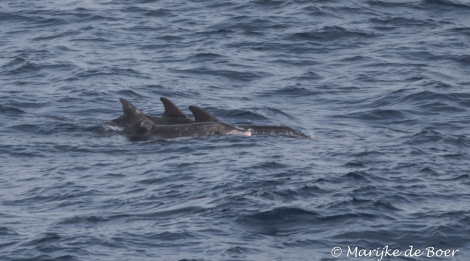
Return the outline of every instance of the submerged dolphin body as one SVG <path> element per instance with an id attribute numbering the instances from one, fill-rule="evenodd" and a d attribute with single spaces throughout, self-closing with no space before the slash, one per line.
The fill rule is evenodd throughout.
<path id="1" fill-rule="evenodd" d="M 243 124 L 241 125 L 237 125 L 235 126 L 245 131 L 249 131 L 253 134 L 271 134 L 285 136 L 295 137 L 312 138 L 290 127 L 284 126 L 269 126 L 251 125 L 247 125 Z M 217 118 L 208 112 L 201 108 L 197 106 L 189 106 L 189 108 L 193 114 L 196 122 L 221 122 Z"/>
<path id="2" fill-rule="evenodd" d="M 160 99 L 163 104 L 164 108 L 164 112 L 161 117 L 159 117 L 144 115 L 154 123 L 159 125 L 180 124 L 194 123 L 194 121 L 188 118 L 188 117 L 185 113 L 181 111 L 181 109 L 168 99 L 161 97 Z M 113 126 L 125 127 L 130 123 L 130 118 L 128 114 L 124 110 L 124 114 L 117 118 L 107 123 Z"/>
<path id="3" fill-rule="evenodd" d="M 182 124 L 160 125 L 155 124 L 153 121 L 131 103 L 124 99 L 119 99 L 123 107 L 124 114 L 127 115 L 127 124 L 124 130 L 124 133 L 129 136 L 130 139 L 135 140 L 139 140 L 146 139 L 152 136 L 159 136 L 165 138 L 173 138 L 189 136 L 204 136 L 217 135 L 230 134 L 246 136 L 251 136 L 251 132 L 240 130 L 230 125 L 219 122 L 206 122 Z"/>

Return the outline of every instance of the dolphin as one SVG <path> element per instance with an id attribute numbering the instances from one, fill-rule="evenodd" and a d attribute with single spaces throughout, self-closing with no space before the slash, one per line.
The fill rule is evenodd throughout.
<path id="1" fill-rule="evenodd" d="M 164 112 L 161 117 L 158 117 L 146 115 L 146 117 L 150 119 L 153 123 L 160 125 L 179 124 L 194 123 L 194 121 L 187 116 L 182 110 L 167 98 L 161 97 L 160 99 L 163 104 L 164 108 Z M 106 123 L 113 126 L 125 127 L 129 124 L 130 120 L 129 115 L 124 110 L 124 114 L 117 118 Z"/>
<path id="2" fill-rule="evenodd" d="M 242 124 L 235 126 L 242 130 L 249 131 L 253 134 L 271 134 L 284 136 L 295 137 L 312 138 L 290 127 L 284 126 L 271 126 L 249 125 Z M 197 106 L 188 106 L 194 116 L 196 122 L 221 122 L 217 118 L 208 112 L 201 108 Z"/>
<path id="3" fill-rule="evenodd" d="M 141 111 L 128 101 L 124 99 L 119 99 L 123 107 L 124 114 L 127 115 L 127 125 L 125 126 L 124 133 L 132 140 L 143 140 L 153 136 L 159 136 L 165 138 L 173 138 L 191 136 L 204 136 L 230 134 L 245 136 L 251 136 L 251 132 L 240 130 L 228 124 L 219 122 L 201 122 L 182 124 L 158 125 L 155 123 Z"/>

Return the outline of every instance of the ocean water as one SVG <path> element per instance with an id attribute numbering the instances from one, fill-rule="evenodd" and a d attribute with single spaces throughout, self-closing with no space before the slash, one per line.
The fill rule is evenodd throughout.
<path id="1" fill-rule="evenodd" d="M 269 0 L 177 1 L 135 0 L 31 1 L 1 0 L 0 11 L 0 260 L 408 260 L 470 260 L 470 3 L 462 0 L 381 0 L 281 1 Z M 155 139 L 133 142 L 104 123 L 123 114 L 118 98 L 126 98 L 148 114 L 159 115 L 164 110 L 158 98 L 168 97 L 188 113 L 187 105 L 202 106 L 225 122 L 290 126 L 312 136 L 312 140 L 266 135 Z"/>

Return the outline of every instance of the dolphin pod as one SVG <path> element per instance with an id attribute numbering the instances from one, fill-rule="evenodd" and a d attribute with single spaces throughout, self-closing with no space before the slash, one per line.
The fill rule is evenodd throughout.
<path id="1" fill-rule="evenodd" d="M 269 134 L 294 137 L 310 138 L 310 137 L 298 131 L 286 126 L 270 126 L 248 125 L 238 125 L 234 126 L 220 121 L 213 115 L 198 106 L 188 106 L 194 117 L 194 120 L 190 119 L 181 109 L 168 99 L 162 97 L 160 99 L 164 106 L 164 112 L 161 117 L 150 116 L 145 114 L 137 108 L 130 102 L 124 99 L 120 99 L 123 108 L 124 114 L 117 118 L 108 122 L 109 125 L 123 127 L 124 129 L 123 133 L 133 140 L 139 140 L 146 139 L 152 136 L 159 136 L 165 138 L 173 138 L 189 136 L 205 136 L 230 134 L 235 135 L 250 136 L 253 134 Z"/>
<path id="2" fill-rule="evenodd" d="M 158 136 L 166 138 L 173 138 L 189 136 L 207 136 L 216 135 L 231 134 L 247 136 L 251 136 L 251 132 L 239 130 L 231 125 L 219 122 L 218 123 L 206 122 L 196 122 L 184 124 L 178 124 L 158 125 L 131 103 L 124 99 L 120 99 L 124 112 L 128 119 L 126 127 L 125 125 L 124 133 L 129 136 L 132 140 L 140 140 L 148 138 L 151 136 Z"/>

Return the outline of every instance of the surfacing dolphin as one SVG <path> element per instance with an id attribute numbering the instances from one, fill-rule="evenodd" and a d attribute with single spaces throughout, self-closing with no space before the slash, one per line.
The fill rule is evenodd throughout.
<path id="1" fill-rule="evenodd" d="M 205 136 L 229 134 L 247 136 L 251 136 L 251 132 L 240 130 L 228 124 L 217 122 L 205 122 L 181 124 L 159 125 L 155 123 L 148 117 L 131 103 L 124 99 L 120 99 L 127 120 L 127 124 L 125 127 L 124 132 L 131 140 L 141 140 L 146 139 L 152 136 L 159 136 L 165 138 L 173 138 L 189 136 Z"/>
<path id="2" fill-rule="evenodd" d="M 160 99 L 163 104 L 164 108 L 164 112 L 161 117 L 156 117 L 154 116 L 144 115 L 148 118 L 154 123 L 159 125 L 180 124 L 194 123 L 193 119 L 189 119 L 187 115 L 177 106 L 167 98 L 161 97 Z M 113 126 L 125 127 L 129 124 L 130 118 L 128 114 L 124 110 L 124 114 L 117 118 L 107 123 Z"/>
<path id="3" fill-rule="evenodd" d="M 161 117 L 146 115 L 145 116 L 156 125 L 165 125 L 186 124 L 208 122 L 217 123 L 221 123 L 221 121 L 211 114 L 198 106 L 189 106 L 195 120 L 190 119 L 180 108 L 167 98 L 161 97 L 160 99 L 164 107 L 164 112 Z M 312 138 L 292 128 L 285 126 L 266 126 L 258 125 L 240 124 L 236 125 L 237 129 L 250 132 L 253 134 L 268 134 L 292 137 Z M 131 119 L 125 110 L 123 115 L 107 123 L 108 125 L 117 126 L 125 128 L 129 123 Z"/>
<path id="4" fill-rule="evenodd" d="M 252 125 L 240 124 L 235 126 L 245 131 L 249 131 L 253 134 L 271 134 L 284 136 L 295 137 L 312 138 L 290 127 L 284 126 L 268 126 Z M 201 108 L 197 106 L 188 106 L 194 116 L 196 122 L 221 122 L 217 118 L 208 112 Z"/>

